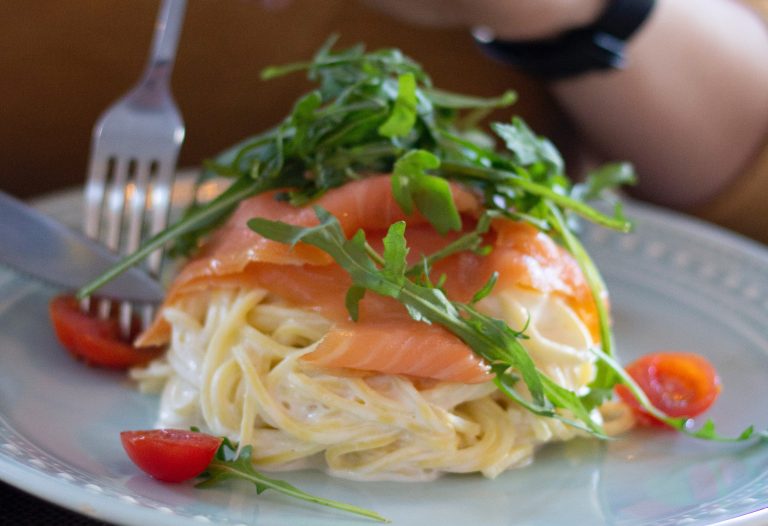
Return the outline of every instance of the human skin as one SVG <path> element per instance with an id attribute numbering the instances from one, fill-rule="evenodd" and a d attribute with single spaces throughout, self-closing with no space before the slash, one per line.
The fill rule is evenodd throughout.
<path id="1" fill-rule="evenodd" d="M 507 40 L 537 38 L 553 36 L 562 31 L 587 24 L 595 19 L 604 7 L 606 0 L 401 0 L 362 0 L 363 3 L 380 10 L 413 23 L 438 27 L 472 27 L 483 26 L 491 29 L 498 38 Z"/>
<path id="2" fill-rule="evenodd" d="M 554 84 L 552 90 L 586 136 L 608 157 L 632 159 L 642 177 L 636 193 L 641 197 L 664 205 L 683 209 L 703 205 L 714 198 L 741 174 L 768 138 L 768 30 L 757 14 L 734 0 L 658 0 L 655 12 L 628 47 L 628 68 L 605 75 L 593 74 Z"/>
<path id="3" fill-rule="evenodd" d="M 684 209 L 706 204 L 738 177 L 768 137 L 768 30 L 758 15 L 737 0 L 658 0 L 654 11 L 627 46 L 627 68 L 619 70 L 595 72 L 552 83 L 549 87 L 589 144 L 606 158 L 632 160 L 641 176 L 636 192 L 637 196 L 668 206 Z M 500 40 L 547 38 L 597 19 L 607 0 L 361 0 L 371 6 L 414 23 L 440 27 L 488 27 Z"/>

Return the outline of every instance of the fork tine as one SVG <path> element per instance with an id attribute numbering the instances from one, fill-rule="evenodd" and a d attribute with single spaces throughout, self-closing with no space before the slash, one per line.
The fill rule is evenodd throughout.
<path id="1" fill-rule="evenodd" d="M 110 170 L 109 162 L 109 158 L 102 155 L 93 155 L 90 161 L 84 197 L 85 199 L 85 210 L 83 226 L 83 231 L 90 237 L 98 239 L 101 222 L 102 205 L 103 205 L 106 188 L 106 181 L 107 175 Z"/>
<path id="2" fill-rule="evenodd" d="M 110 170 L 110 165 L 109 160 L 106 156 L 98 154 L 94 145 L 89 165 L 86 185 L 84 195 L 84 202 L 85 206 L 83 224 L 83 231 L 91 238 L 98 239 L 100 234 L 101 218 L 105 196 L 107 175 Z M 90 308 L 90 298 L 86 298 L 81 301 L 80 306 L 82 310 L 87 312 Z"/>
<path id="3" fill-rule="evenodd" d="M 107 247 L 114 251 L 119 252 L 121 241 L 121 236 L 126 197 L 126 189 L 129 167 L 129 160 L 123 157 L 118 157 L 112 161 L 112 169 L 108 171 L 107 176 L 106 192 L 101 213 L 101 227 L 100 238 Z M 107 300 L 101 300 L 98 305 L 98 315 L 102 318 L 108 318 L 113 304 Z M 121 327 L 121 333 L 127 336 L 129 329 Z"/>
<path id="4" fill-rule="evenodd" d="M 186 0 L 162 0 L 155 27 L 152 48 L 145 70 L 137 85 L 106 110 L 94 127 L 86 189 L 84 230 L 91 237 L 99 240 L 110 248 L 124 254 L 137 249 L 144 234 L 155 234 L 166 227 L 171 203 L 172 186 L 178 152 L 184 137 L 184 123 L 170 93 L 169 84 L 186 4 Z M 135 307 L 123 301 L 117 311 L 122 335 L 129 336 Z M 147 268 L 158 275 L 162 265 L 162 252 L 158 251 L 150 256 Z M 100 317 L 107 317 L 112 306 L 109 302 L 99 301 L 98 309 Z M 151 319 L 151 308 L 142 309 L 145 328 Z M 83 301 L 82 308 L 87 310 L 90 305 Z"/>
<path id="5" fill-rule="evenodd" d="M 117 157 L 111 175 L 107 192 L 103 217 L 103 225 L 106 226 L 106 233 L 102 237 L 107 247 L 115 251 L 119 251 L 120 247 L 122 226 L 123 226 L 123 214 L 126 198 L 125 193 L 128 176 L 129 160 L 123 157 Z"/>
<path id="6" fill-rule="evenodd" d="M 127 217 L 128 226 L 126 235 L 122 242 L 122 253 L 128 254 L 134 251 L 139 247 L 147 208 L 147 193 L 150 175 L 151 163 L 148 159 L 140 159 L 133 164 L 133 170 L 129 170 L 125 188 L 127 205 L 125 212 Z M 122 335 L 130 335 L 133 315 L 133 305 L 129 302 L 121 302 L 119 312 L 119 324 Z"/>
<path id="7" fill-rule="evenodd" d="M 127 197 L 128 203 L 128 231 L 124 246 L 124 252 L 129 253 L 134 251 L 139 247 L 145 218 L 145 213 L 147 206 L 147 197 L 150 178 L 151 161 L 147 160 L 139 160 L 136 164 L 133 173 L 133 177 L 127 188 L 129 189 Z"/>
<path id="8" fill-rule="evenodd" d="M 152 185 L 150 194 L 151 206 L 150 235 L 155 235 L 167 226 L 170 211 L 172 186 L 172 181 L 175 174 L 175 169 L 176 161 L 175 156 L 170 158 L 164 159 L 156 163 L 152 172 Z M 147 263 L 149 271 L 157 275 L 161 274 L 164 253 L 163 249 L 159 249 L 149 256 Z"/>

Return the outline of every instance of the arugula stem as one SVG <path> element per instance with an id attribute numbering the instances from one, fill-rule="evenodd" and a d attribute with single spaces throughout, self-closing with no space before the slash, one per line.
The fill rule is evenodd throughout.
<path id="1" fill-rule="evenodd" d="M 366 240 L 365 245 L 365 250 L 367 254 L 377 265 L 381 266 L 385 266 L 385 260 Z"/>
<path id="2" fill-rule="evenodd" d="M 154 236 L 148 239 L 138 250 L 122 259 L 119 263 L 80 289 L 76 295 L 79 300 L 88 297 L 103 285 L 122 273 L 129 268 L 141 262 L 153 252 L 162 247 L 168 242 L 227 211 L 241 201 L 266 189 L 262 182 L 250 179 L 242 178 L 236 181 L 223 193 L 205 206 L 197 210 L 190 215 Z"/>
<path id="3" fill-rule="evenodd" d="M 538 136 L 517 117 L 509 124 L 493 123 L 491 129 L 507 148 L 503 153 L 490 146 L 495 140 L 478 129 L 460 130 L 459 110 L 481 111 L 510 105 L 516 97 L 511 91 L 495 98 L 472 97 L 437 90 L 419 65 L 393 49 L 366 54 L 361 46 L 334 53 L 331 38 L 311 61 L 263 70 L 265 79 L 305 69 L 321 85 L 298 101 L 291 115 L 266 133 L 250 138 L 221 154 L 209 167 L 237 179 L 216 199 L 192 209 L 180 221 L 146 241 L 140 249 L 78 292 L 80 298 L 90 295 L 100 286 L 177 237 L 177 247 L 193 246 L 246 198 L 274 188 L 283 189 L 293 204 L 303 204 L 366 173 L 393 172 L 392 196 L 406 214 L 418 210 L 438 232 L 461 231 L 461 220 L 447 180 L 454 180 L 484 192 L 487 212 L 474 229 L 409 267 L 403 224 L 393 225 L 385 238 L 383 255 L 372 248 L 361 231 L 348 241 L 339 225 L 327 212 L 318 211 L 321 225 L 304 229 L 262 220 L 250 221 L 251 227 L 275 241 L 311 243 L 330 254 L 354 279 L 345 303 L 353 317 L 366 289 L 399 300 L 415 320 L 443 325 L 492 366 L 500 389 L 532 412 L 557 418 L 601 437 L 602 431 L 589 414 L 619 381 L 633 385 L 613 359 L 614 349 L 604 283 L 591 257 L 567 223 L 573 213 L 602 226 L 625 232 L 632 228 L 617 206 L 612 217 L 586 204 L 583 199 L 602 196 L 604 190 L 632 179 L 626 167 L 612 166 L 573 188 L 565 176 L 563 159 L 549 141 Z M 467 304 L 452 302 L 428 276 L 434 263 L 460 251 L 479 249 L 492 214 L 525 220 L 543 231 L 555 234 L 577 261 L 588 284 L 598 317 L 600 345 L 595 376 L 584 396 L 563 388 L 539 371 L 519 340 L 525 335 L 475 310 L 473 305 L 493 288 L 493 279 Z M 685 433 L 705 439 L 717 436 L 708 424 L 696 432 L 688 432 L 685 420 L 668 418 L 649 408 L 649 412 Z M 526 389 L 514 389 L 521 379 Z"/>
<path id="4" fill-rule="evenodd" d="M 322 119 L 326 119 L 340 115 L 345 115 L 357 111 L 370 109 L 371 110 L 386 110 L 387 106 L 380 101 L 373 99 L 368 99 L 361 102 L 355 103 L 351 103 L 342 106 L 337 104 L 331 105 L 315 111 L 315 117 Z"/>
<path id="5" fill-rule="evenodd" d="M 367 124 L 383 120 L 387 114 L 386 108 L 352 121 L 345 126 L 337 129 L 330 135 L 322 139 L 318 144 L 319 148 L 331 148 L 341 143 L 346 136 L 355 130 L 363 127 Z"/>
<path id="6" fill-rule="evenodd" d="M 315 207 L 321 225 L 310 227 L 300 227 L 261 218 L 254 218 L 248 222 L 249 227 L 266 238 L 289 244 L 303 242 L 325 251 L 351 276 L 354 286 L 396 299 L 403 304 L 415 320 L 439 324 L 462 340 L 478 355 L 494 367 L 500 378 L 511 378 L 506 371 L 511 368 L 522 377 L 531 399 L 524 399 L 517 391 L 511 396 L 536 414 L 562 419 L 554 407 L 568 408 L 583 424 L 578 427 L 599 436 L 603 435 L 602 430 L 592 419 L 582 400 L 572 392 L 556 384 L 538 369 L 519 340 L 523 335 L 513 330 L 502 321 L 483 315 L 470 306 L 451 302 L 440 289 L 418 284 L 407 278 L 405 260 L 407 253 L 404 235 L 404 223 L 394 223 L 384 239 L 385 255 L 376 254 L 367 243 L 363 232 L 359 231 L 350 241 L 346 238 L 337 219 L 325 210 Z M 374 260 L 380 262 L 381 269 L 374 265 Z M 506 381 L 510 389 L 514 382 Z"/>
<path id="7" fill-rule="evenodd" d="M 425 268 L 429 269 L 438 261 L 446 258 L 454 254 L 465 251 L 472 251 L 478 249 L 482 241 L 481 235 L 477 232 L 472 232 L 462 236 L 433 253 L 427 256 L 423 256 L 422 260 L 408 268 L 405 275 L 412 276 L 417 275 L 423 272 Z"/>
<path id="8" fill-rule="evenodd" d="M 691 430 L 690 426 L 694 420 L 687 418 L 679 418 L 671 417 L 658 409 L 653 405 L 643 390 L 613 357 L 596 348 L 591 348 L 592 352 L 596 354 L 600 360 L 609 366 L 612 371 L 629 390 L 641 405 L 645 411 L 680 432 L 691 437 L 720 442 L 741 442 L 750 438 L 754 433 L 754 426 L 749 426 L 737 436 L 727 437 L 717 434 L 710 419 L 699 430 Z M 758 433 L 759 439 L 768 439 L 768 431 L 764 430 Z"/>
<path id="9" fill-rule="evenodd" d="M 231 166 L 234 170 L 238 170 L 240 164 L 247 153 L 260 147 L 272 143 L 274 140 L 275 130 L 272 130 L 265 135 L 259 137 L 244 145 L 236 152 L 235 156 L 231 162 Z"/>
<path id="10" fill-rule="evenodd" d="M 279 492 L 291 497 L 343 511 L 386 523 L 390 522 L 389 520 L 375 512 L 353 505 L 312 495 L 303 491 L 298 488 L 262 475 L 255 471 L 245 472 L 232 465 L 230 462 L 214 459 L 209 466 L 209 470 L 216 470 L 228 474 L 231 478 L 235 478 L 249 481 L 253 483 Z"/>
<path id="11" fill-rule="evenodd" d="M 453 161 L 443 161 L 438 171 L 445 177 L 484 182 L 491 182 L 497 184 L 509 184 L 537 196 L 546 198 L 558 205 L 571 210 L 588 219 L 600 225 L 627 233 L 631 230 L 631 223 L 625 220 L 612 218 L 601 213 L 583 202 L 556 192 L 550 188 L 520 176 L 510 171 L 495 169 Z"/>
<path id="12" fill-rule="evenodd" d="M 260 76 L 262 80 L 268 80 L 287 75 L 296 72 L 309 69 L 313 66 L 314 62 L 299 62 L 281 66 L 274 66 L 265 68 L 261 71 Z"/>
<path id="13" fill-rule="evenodd" d="M 600 337 L 600 343 L 603 353 L 608 356 L 613 356 L 615 346 L 613 334 L 610 328 L 610 318 L 607 306 L 607 288 L 603 279 L 592 259 L 580 241 L 569 229 L 561 212 L 554 206 L 550 204 L 549 208 L 552 218 L 551 222 L 568 250 L 575 258 L 588 284 L 597 313 Z M 613 371 L 600 362 L 597 366 L 597 375 L 591 384 L 595 387 L 608 388 L 616 382 Z"/>

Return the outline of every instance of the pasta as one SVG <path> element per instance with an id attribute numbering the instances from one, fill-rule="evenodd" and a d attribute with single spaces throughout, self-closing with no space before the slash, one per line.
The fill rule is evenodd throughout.
<path id="1" fill-rule="evenodd" d="M 158 427 L 197 427 L 253 447 L 255 465 L 276 470 L 318 467 L 336 476 L 365 480 L 430 480 L 442 473 L 480 472 L 490 479 L 508 469 L 530 464 L 536 447 L 544 443 L 571 439 L 580 432 L 560 421 L 533 415 L 496 391 L 494 383 L 464 384 L 346 370 L 330 370 L 301 359 L 315 348 L 331 324 L 317 312 L 290 306 L 263 288 L 218 288 L 191 294 L 164 309 L 163 315 L 173 329 L 168 355 L 144 368 L 131 371 L 143 390 L 162 390 Z M 585 387 L 594 374 L 590 332 L 570 307 L 558 297 L 520 288 L 508 288 L 486 298 L 480 305 L 481 309 L 517 328 L 528 323 L 524 345 L 540 368 L 560 385 L 575 391 Z"/>
<path id="2" fill-rule="evenodd" d="M 492 125 L 495 138 L 472 126 L 490 109 L 508 106 L 515 98 L 511 92 L 490 100 L 438 91 L 418 65 L 394 49 L 367 53 L 360 47 L 335 53 L 330 42 L 309 62 L 269 71 L 271 76 L 305 68 L 321 86 L 301 99 L 280 126 L 235 146 L 209 166 L 209 171 L 232 178 L 232 185 L 211 203 L 193 207 L 178 228 L 180 249 L 197 249 L 170 286 L 161 315 L 135 342 L 140 347 L 169 345 L 167 356 L 131 373 L 143 390 L 161 392 L 158 427 L 196 427 L 253 448 L 251 458 L 258 467 L 275 470 L 317 467 L 337 476 L 363 480 L 430 480 L 444 473 L 479 472 L 488 477 L 530 463 L 538 446 L 588 433 L 620 432 L 633 424 L 623 405 L 598 406 L 616 382 L 607 360 L 595 358 L 613 354 L 604 283 L 570 228 L 575 214 L 623 231 L 630 227 L 618 207 L 613 218 L 589 207 L 582 199 L 599 197 L 609 187 L 630 177 L 627 168 L 617 165 L 579 188 L 571 187 L 556 149 L 518 119 Z M 496 152 L 496 138 L 507 148 Z"/>

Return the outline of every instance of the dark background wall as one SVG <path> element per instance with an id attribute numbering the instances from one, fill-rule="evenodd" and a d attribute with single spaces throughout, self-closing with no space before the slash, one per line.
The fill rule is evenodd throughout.
<path id="1" fill-rule="evenodd" d="M 309 58 L 331 32 L 341 34 L 341 46 L 363 41 L 371 48 L 397 46 L 426 65 L 438 86 L 483 95 L 494 95 L 513 87 L 522 94 L 514 112 L 524 114 L 540 132 L 555 136 L 562 146 L 568 134 L 563 120 L 539 85 L 483 57 L 464 30 L 441 31 L 410 27 L 377 14 L 351 0 L 297 0 L 284 10 L 265 10 L 257 0 L 190 0 L 173 80 L 173 92 L 187 124 L 187 135 L 179 165 L 191 167 L 241 138 L 275 124 L 307 86 L 301 74 L 262 83 L 258 72 L 265 66 Z M 83 0 L 63 2 L 59 0 L 16 1 L 0 2 L 0 189 L 22 196 L 30 196 L 81 183 L 87 161 L 91 128 L 100 113 L 138 79 L 149 49 L 158 0 Z"/>

